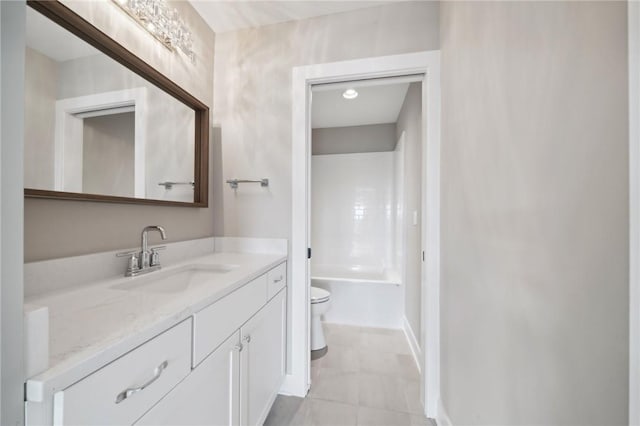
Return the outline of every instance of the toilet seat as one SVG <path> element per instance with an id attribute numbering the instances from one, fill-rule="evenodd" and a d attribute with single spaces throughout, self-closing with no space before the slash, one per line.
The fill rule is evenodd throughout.
<path id="1" fill-rule="evenodd" d="M 329 300 L 331 295 L 330 292 L 327 291 L 323 289 L 315 287 L 311 287 L 311 304 L 323 303 Z"/>

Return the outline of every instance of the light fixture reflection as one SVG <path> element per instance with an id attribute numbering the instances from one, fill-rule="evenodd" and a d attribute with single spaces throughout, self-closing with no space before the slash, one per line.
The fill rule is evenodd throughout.
<path id="1" fill-rule="evenodd" d="M 344 98 L 349 100 L 354 99 L 358 96 L 358 92 L 354 89 L 353 88 L 349 88 L 343 92 L 343 96 Z"/>

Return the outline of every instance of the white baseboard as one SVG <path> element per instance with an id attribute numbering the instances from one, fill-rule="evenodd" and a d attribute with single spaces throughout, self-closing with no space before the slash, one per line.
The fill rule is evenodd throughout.
<path id="1" fill-rule="evenodd" d="M 299 379 L 300 378 L 293 375 L 287 374 L 284 379 L 279 391 L 279 394 L 289 396 L 295 396 L 305 398 L 309 390 L 308 386 L 303 385 Z"/>
<path id="2" fill-rule="evenodd" d="M 410 346 L 413 357 L 419 372 L 422 372 L 421 366 L 420 359 L 422 359 L 422 352 L 420 346 L 416 337 L 406 317 L 407 316 L 403 316 L 403 330 L 408 341 Z"/>
<path id="3" fill-rule="evenodd" d="M 439 397 L 438 404 L 438 410 L 436 419 L 436 424 L 439 426 L 453 426 L 453 425 L 447 413 L 442 400 Z"/>

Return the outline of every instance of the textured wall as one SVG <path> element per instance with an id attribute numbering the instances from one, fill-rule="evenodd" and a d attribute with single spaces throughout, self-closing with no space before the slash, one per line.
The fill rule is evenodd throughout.
<path id="1" fill-rule="evenodd" d="M 396 144 L 396 127 L 395 123 L 390 123 L 386 124 L 381 124 L 327 128 L 312 129 L 312 155 L 338 154 L 393 151 Z"/>
<path id="2" fill-rule="evenodd" d="M 224 178 L 270 178 L 269 190 L 244 186 L 236 192 L 228 190 L 224 192 L 224 235 L 289 238 L 291 225 L 291 83 L 292 68 L 296 66 L 360 58 L 439 49 L 438 2 L 402 2 L 401 3 L 234 32 L 217 34 L 216 41 L 214 124 L 220 127 L 224 162 Z"/>
<path id="3" fill-rule="evenodd" d="M 626 424 L 628 401 L 628 195 L 627 20 L 626 2 L 444 2 L 441 7 L 442 81 L 442 371 L 443 401 L 454 425 L 601 425 Z"/>
<path id="4" fill-rule="evenodd" d="M 405 136 L 403 151 L 403 171 L 404 177 L 403 192 L 403 205 L 404 249 L 403 247 L 405 270 L 405 315 L 419 343 L 422 330 L 421 321 L 421 275 L 422 263 L 421 259 L 422 247 L 422 228 L 421 223 L 422 201 L 422 128 L 421 122 L 422 116 L 422 83 L 411 83 L 398 118 L 397 127 L 397 138 L 399 139 L 404 131 Z M 412 224 L 414 212 L 416 212 L 418 220 L 416 225 Z"/>
<path id="5" fill-rule="evenodd" d="M 215 233 L 214 223 L 218 223 L 219 233 L 223 232 L 221 226 L 222 207 L 213 191 L 213 175 L 218 175 L 217 183 L 221 189 L 220 171 L 210 167 L 210 179 L 209 208 L 162 207 L 70 201 L 25 199 L 25 261 L 31 261 L 68 256 L 135 246 L 139 245 L 139 234 L 143 227 L 150 224 L 159 224 L 166 227 L 169 240 L 176 241 L 211 236 Z M 213 64 L 214 34 L 188 2 L 171 2 L 177 9 L 193 33 L 197 62 L 193 64 L 182 56 L 169 51 L 130 18 L 109 1 L 64 1 L 64 3 L 205 103 L 211 107 L 213 96 Z M 209 164 L 220 164 L 216 154 L 220 152 L 219 141 L 213 140 Z"/>

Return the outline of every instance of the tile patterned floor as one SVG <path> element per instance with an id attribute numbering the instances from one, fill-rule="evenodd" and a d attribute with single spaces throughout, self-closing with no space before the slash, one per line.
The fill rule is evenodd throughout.
<path id="1" fill-rule="evenodd" d="M 265 426 L 349 426 L 353 425 L 372 426 L 436 426 L 430 420 L 424 417 L 419 399 L 419 375 L 403 331 L 349 326 L 325 323 L 324 328 L 329 350 L 325 356 L 311 363 L 311 389 L 306 398 L 287 397 L 279 396 L 265 422 Z"/>

